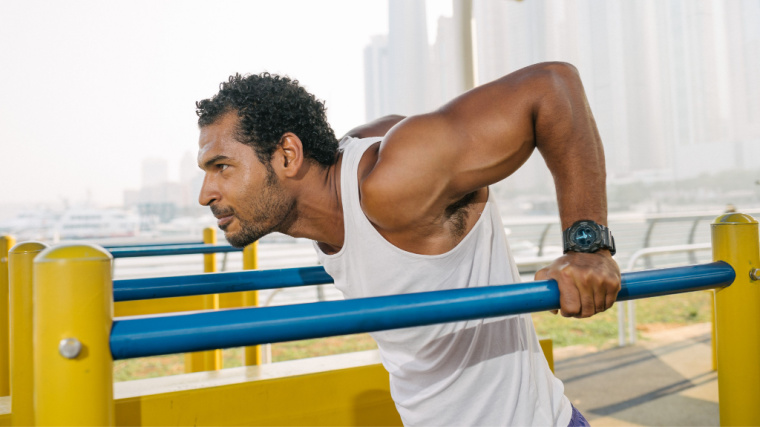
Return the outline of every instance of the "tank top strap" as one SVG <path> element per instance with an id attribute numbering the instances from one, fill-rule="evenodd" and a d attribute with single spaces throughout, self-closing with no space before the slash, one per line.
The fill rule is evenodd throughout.
<path id="1" fill-rule="evenodd" d="M 352 221 L 352 227 L 355 217 L 361 209 L 358 180 L 358 168 L 361 160 L 365 152 L 374 144 L 381 141 L 381 137 L 366 138 L 360 139 L 351 137 L 347 137 L 340 141 L 340 148 L 343 153 L 341 172 L 341 192 L 342 204 L 344 215 L 344 221 Z"/>

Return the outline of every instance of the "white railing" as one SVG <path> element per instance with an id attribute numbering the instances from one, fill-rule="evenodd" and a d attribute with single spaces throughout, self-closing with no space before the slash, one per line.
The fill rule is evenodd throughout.
<path id="1" fill-rule="evenodd" d="M 687 253 L 692 254 L 696 251 L 711 249 L 711 243 L 704 243 L 700 244 L 691 244 L 646 248 L 638 250 L 630 257 L 627 265 L 623 272 L 627 272 L 634 271 L 637 261 L 642 258 L 657 255 L 679 253 Z M 627 302 L 618 304 L 618 330 L 619 346 L 623 346 L 626 344 L 625 329 L 625 311 L 627 311 L 628 317 L 628 343 L 633 345 L 636 341 L 636 318 L 634 301 L 625 301 Z"/>

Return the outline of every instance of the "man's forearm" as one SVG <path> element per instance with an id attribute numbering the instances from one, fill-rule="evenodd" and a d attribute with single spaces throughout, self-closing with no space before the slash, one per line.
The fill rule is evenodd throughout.
<path id="1" fill-rule="evenodd" d="M 539 106 L 535 121 L 536 144 L 554 178 L 561 220 L 563 229 L 568 227 L 577 220 L 586 219 L 592 220 L 607 225 L 606 175 L 604 153 L 600 137 L 577 72 L 568 70 L 562 78 L 557 80 L 553 96 L 544 98 Z"/>
<path id="2" fill-rule="evenodd" d="M 377 119 L 364 125 L 352 129 L 344 136 L 349 136 L 359 138 L 380 137 L 384 136 L 395 125 L 405 118 L 405 116 L 395 115 L 389 115 Z"/>

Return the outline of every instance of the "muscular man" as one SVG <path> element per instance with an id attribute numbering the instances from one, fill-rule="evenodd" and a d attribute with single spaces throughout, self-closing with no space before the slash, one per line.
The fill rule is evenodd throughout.
<path id="1" fill-rule="evenodd" d="M 563 229 L 585 219 L 588 226 L 606 232 L 605 171 L 603 149 L 577 70 L 569 64 L 548 63 L 531 66 L 469 91 L 432 113 L 409 117 L 387 117 L 353 130 L 339 144 L 325 118 L 324 106 L 291 79 L 267 74 L 231 77 L 214 97 L 197 103 L 200 131 L 198 165 L 206 172 L 199 203 L 210 207 L 230 244 L 244 246 L 274 231 L 314 240 L 320 260 L 347 298 L 513 283 L 520 280 L 506 242 L 501 219 L 488 186 L 512 175 L 538 148 L 554 177 Z M 405 425 L 567 425 L 578 422 L 578 415 L 563 393 L 563 384 L 553 376 L 541 352 L 529 314 L 372 333 L 390 376 L 392 396 Z M 620 274 L 607 245 L 588 247 L 568 245 L 569 252 L 535 275 L 537 279 L 556 279 L 561 293 L 561 311 L 564 316 L 587 317 L 611 308 L 620 286 Z"/>

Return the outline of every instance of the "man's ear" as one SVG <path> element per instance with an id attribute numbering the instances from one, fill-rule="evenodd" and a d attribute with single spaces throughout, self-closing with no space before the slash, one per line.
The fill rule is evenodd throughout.
<path id="1" fill-rule="evenodd" d="M 288 177 L 295 177 L 299 172 L 303 164 L 304 160 L 303 145 L 299 137 L 291 132 L 286 132 L 280 139 L 277 151 L 278 156 L 275 156 L 276 162 L 275 168 L 279 167 L 283 176 Z"/>

